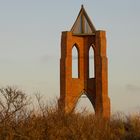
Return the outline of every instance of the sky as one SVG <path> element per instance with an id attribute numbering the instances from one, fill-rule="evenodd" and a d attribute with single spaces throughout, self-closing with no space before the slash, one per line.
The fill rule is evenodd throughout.
<path id="1" fill-rule="evenodd" d="M 140 111 L 140 54 L 139 56 L 140 48 L 140 0 L 108 0 L 104 1 L 98 0 L 73 0 L 69 1 L 63 0 L 58 1 L 54 0 L 0 0 L 0 87 L 11 86 L 15 86 L 26 91 L 27 93 L 32 94 L 38 92 L 45 96 L 48 99 L 59 97 L 60 90 L 59 81 L 59 70 L 60 50 L 61 32 L 70 30 L 78 14 L 82 4 L 83 4 L 89 16 L 97 30 L 106 30 L 107 34 L 107 51 L 109 64 L 109 94 L 111 101 L 112 112 L 120 111 L 129 112 Z"/>

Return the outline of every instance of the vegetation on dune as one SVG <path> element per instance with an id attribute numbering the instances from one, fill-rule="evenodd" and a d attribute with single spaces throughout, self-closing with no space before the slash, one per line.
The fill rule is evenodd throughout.
<path id="1" fill-rule="evenodd" d="M 65 114 L 59 110 L 55 107 L 49 106 L 44 104 L 40 96 L 36 95 L 38 106 L 34 108 L 32 104 L 31 100 L 23 91 L 10 87 L 0 88 L 0 140 L 140 140 L 140 115 L 134 116 L 127 116 L 119 114 L 112 116 L 110 120 L 103 120 L 105 119 L 95 117 L 93 114 L 89 114 L 85 115 L 84 113 L 75 113 Z"/>

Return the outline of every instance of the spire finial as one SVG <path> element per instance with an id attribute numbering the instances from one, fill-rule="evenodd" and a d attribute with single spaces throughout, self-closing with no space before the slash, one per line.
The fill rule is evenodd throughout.
<path id="1" fill-rule="evenodd" d="M 77 34 L 80 35 L 78 34 L 85 35 L 91 35 L 95 34 L 96 30 L 88 16 L 84 8 L 83 4 L 81 4 L 81 8 L 76 20 L 74 24 L 71 29 L 71 31 L 73 34 Z"/>

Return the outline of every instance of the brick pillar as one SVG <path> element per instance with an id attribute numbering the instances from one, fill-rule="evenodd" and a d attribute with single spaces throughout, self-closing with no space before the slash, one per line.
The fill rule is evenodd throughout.
<path id="1" fill-rule="evenodd" d="M 105 118 L 109 118 L 110 116 L 110 100 L 108 96 L 108 62 L 106 54 L 106 32 L 104 31 L 96 31 L 96 37 L 95 44 L 96 42 L 95 59 L 95 80 L 96 92 L 95 109 L 96 115 L 100 115 L 104 117 Z"/>
<path id="2" fill-rule="evenodd" d="M 84 88 L 84 79 L 85 67 L 84 69 L 83 45 L 84 40 L 83 37 L 79 37 L 75 36 L 72 35 L 72 32 L 62 32 L 61 43 L 61 51 L 60 68 L 60 96 L 59 105 L 60 105 L 62 110 L 67 113 L 72 112 L 80 96 L 81 92 Z M 79 77 L 77 78 L 72 78 L 72 49 L 75 45 L 78 51 L 79 75 L 78 73 Z"/>

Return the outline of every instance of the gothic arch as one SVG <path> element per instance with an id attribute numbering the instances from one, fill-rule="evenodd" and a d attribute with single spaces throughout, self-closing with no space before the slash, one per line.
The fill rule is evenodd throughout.
<path id="1" fill-rule="evenodd" d="M 72 46 L 72 48 L 75 47 L 77 48 L 78 52 L 80 51 L 79 46 L 77 43 L 74 43 Z"/>
<path id="2" fill-rule="evenodd" d="M 88 99 L 88 103 L 89 101 L 90 103 L 91 104 L 94 111 L 95 111 L 95 101 L 91 95 L 86 91 L 84 89 L 80 92 L 79 96 L 77 96 L 74 103 L 73 104 L 72 111 L 76 111 L 75 110 L 77 106 L 79 101 L 82 97 L 83 95 L 85 96 L 83 97 Z"/>
<path id="3" fill-rule="evenodd" d="M 72 78 L 79 78 L 80 74 L 79 73 L 79 49 L 77 44 L 74 44 L 72 47 Z"/>
<path id="4" fill-rule="evenodd" d="M 74 110 L 75 111 L 77 112 L 82 111 L 89 111 L 95 113 L 95 110 L 94 105 L 90 98 L 89 98 L 87 93 L 85 93 L 81 94 L 81 95 L 78 99 L 75 105 Z"/>
<path id="5" fill-rule="evenodd" d="M 95 53 L 93 45 L 91 45 L 90 47 L 89 45 L 88 54 L 88 60 L 89 74 L 89 78 L 95 78 Z"/>

